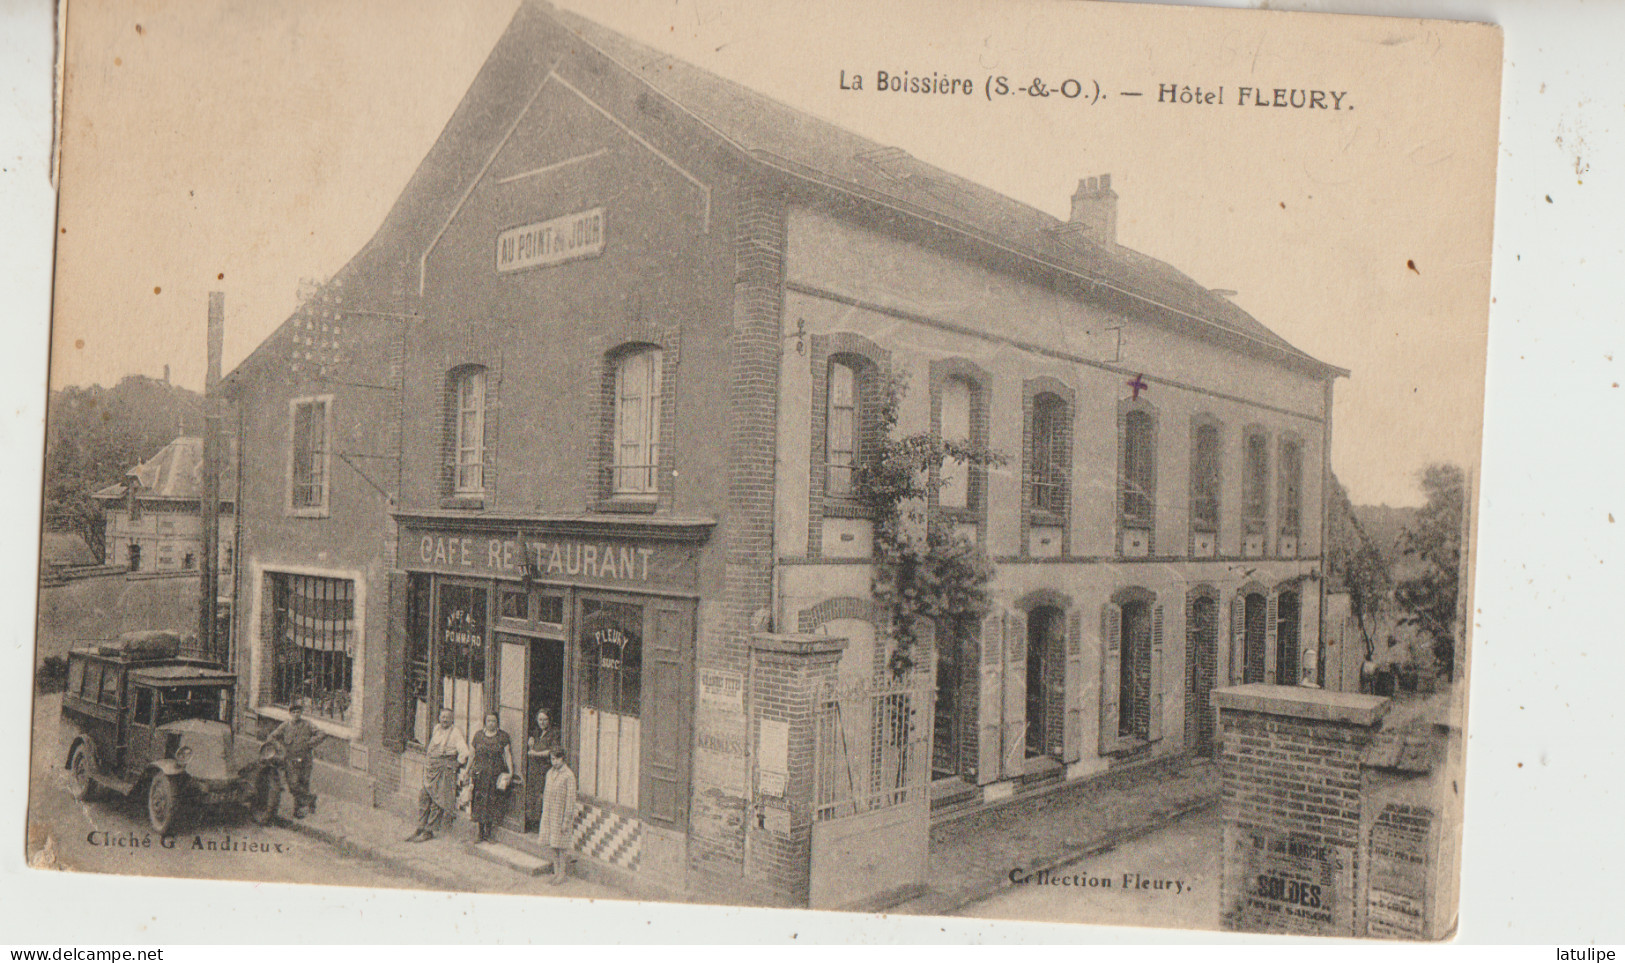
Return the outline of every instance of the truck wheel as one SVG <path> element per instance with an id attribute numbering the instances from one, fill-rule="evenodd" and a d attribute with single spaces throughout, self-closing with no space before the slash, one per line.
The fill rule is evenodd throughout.
<path id="1" fill-rule="evenodd" d="M 81 743 L 74 746 L 69 760 L 70 792 L 75 799 L 81 801 L 93 801 L 99 794 L 99 789 L 93 777 L 94 765 L 89 750 Z"/>
<path id="2" fill-rule="evenodd" d="M 147 791 L 147 805 L 149 821 L 153 829 L 161 835 L 170 835 L 179 822 L 181 807 L 180 788 L 176 779 L 166 773 L 156 772 L 150 778 Z"/>
<path id="3" fill-rule="evenodd" d="M 276 817 L 280 802 L 281 790 L 274 772 L 268 769 L 259 774 L 251 800 L 249 812 L 251 820 L 257 825 L 264 826 L 272 822 Z"/>

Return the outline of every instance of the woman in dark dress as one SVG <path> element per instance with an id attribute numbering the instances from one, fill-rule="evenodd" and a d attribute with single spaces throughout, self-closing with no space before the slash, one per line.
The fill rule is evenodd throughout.
<path id="1" fill-rule="evenodd" d="M 483 729 L 475 733 L 469 743 L 473 753 L 470 765 L 470 776 L 473 787 L 471 808 L 472 818 L 478 825 L 478 840 L 484 842 L 493 839 L 495 826 L 503 816 L 505 795 L 497 786 L 499 776 L 515 770 L 510 737 L 500 728 L 497 714 L 489 711 L 485 716 Z"/>
<path id="2" fill-rule="evenodd" d="M 559 731 L 553 724 L 549 709 L 543 708 L 536 713 L 536 728 L 527 741 L 527 772 L 525 777 L 526 815 L 526 830 L 531 831 L 540 819 L 542 798 L 546 775 L 549 769 L 551 749 L 562 747 Z"/>

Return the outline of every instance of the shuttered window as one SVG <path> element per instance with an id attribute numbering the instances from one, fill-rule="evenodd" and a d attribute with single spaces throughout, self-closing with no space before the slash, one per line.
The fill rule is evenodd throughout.
<path id="1" fill-rule="evenodd" d="M 1279 484 L 1280 522 L 1280 535 L 1297 538 L 1301 530 L 1302 453 L 1300 444 L 1296 440 L 1283 439 L 1279 447 L 1280 477 Z"/>
<path id="2" fill-rule="evenodd" d="M 1145 410 L 1130 410 L 1124 417 L 1123 442 L 1124 446 L 1121 508 L 1125 523 L 1134 526 L 1149 525 L 1152 520 L 1156 478 L 1155 457 L 1155 426 L 1153 416 Z"/>
<path id="3" fill-rule="evenodd" d="M 972 439 L 972 411 L 976 389 L 968 379 L 961 377 L 951 377 L 942 384 L 940 407 L 940 430 L 943 441 L 968 446 Z M 941 465 L 941 486 L 938 493 L 939 506 L 949 509 L 966 509 L 972 506 L 969 464 L 960 459 L 947 456 Z"/>
<path id="4" fill-rule="evenodd" d="M 1204 424 L 1197 427 L 1194 437 L 1191 464 L 1191 525 L 1196 532 L 1216 533 L 1219 525 L 1220 509 L 1220 436 L 1217 425 Z"/>
<path id="5" fill-rule="evenodd" d="M 1067 454 L 1066 433 L 1070 429 L 1066 402 L 1058 396 L 1045 393 L 1034 398 L 1032 412 L 1032 440 L 1030 474 L 1031 508 L 1057 515 L 1065 515 L 1068 495 L 1065 459 Z"/>
<path id="6" fill-rule="evenodd" d="M 1244 444 L 1243 485 L 1243 520 L 1245 533 L 1249 535 L 1263 535 L 1266 514 L 1269 458 L 1267 436 L 1260 432 L 1247 432 Z"/>
<path id="7" fill-rule="evenodd" d="M 452 392 L 455 408 L 453 416 L 455 426 L 453 487 L 456 494 L 481 494 L 485 489 L 486 427 L 486 398 L 487 376 L 484 368 L 474 367 L 460 370 L 454 378 Z"/>

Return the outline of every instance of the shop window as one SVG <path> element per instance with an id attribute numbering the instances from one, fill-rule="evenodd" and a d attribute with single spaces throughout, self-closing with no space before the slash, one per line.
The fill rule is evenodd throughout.
<path id="1" fill-rule="evenodd" d="M 1244 532 L 1248 535 L 1263 535 L 1266 513 L 1269 457 L 1267 436 L 1260 431 L 1248 431 L 1244 441 L 1243 491 L 1242 495 Z"/>
<path id="2" fill-rule="evenodd" d="M 456 495 L 482 495 L 485 489 L 487 373 L 485 367 L 468 366 L 454 370 L 448 385 L 449 417 L 452 434 L 452 493 Z"/>
<path id="3" fill-rule="evenodd" d="M 578 637 L 579 766 L 578 773 L 580 792 L 608 803 L 634 808 L 639 805 L 639 772 L 641 759 L 643 610 L 640 605 L 591 599 L 581 601 L 581 621 Z"/>
<path id="4" fill-rule="evenodd" d="M 1138 529 L 1149 528 L 1152 524 L 1156 485 L 1155 422 L 1153 415 L 1145 409 L 1133 409 L 1125 413 L 1123 423 L 1123 467 L 1121 475 L 1121 509 L 1124 526 Z"/>
<path id="5" fill-rule="evenodd" d="M 1195 430 L 1191 458 L 1191 525 L 1195 532 L 1213 534 L 1218 532 L 1220 512 L 1220 431 L 1217 425 L 1200 423 Z"/>
<path id="6" fill-rule="evenodd" d="M 350 712 L 357 640 L 354 584 L 352 580 L 268 572 L 272 620 L 269 656 L 273 667 L 272 703 L 285 707 L 297 699 L 305 703 L 307 715 L 346 723 L 351 721 Z"/>
<path id="7" fill-rule="evenodd" d="M 613 415 L 610 489 L 614 497 L 640 500 L 654 499 L 659 483 L 663 352 L 660 348 L 642 347 L 618 356 L 614 362 Z"/>
<path id="8" fill-rule="evenodd" d="M 438 588 L 436 650 L 431 653 L 436 669 L 434 719 L 443 708 L 452 710 L 455 724 L 468 736 L 483 725 L 486 703 L 487 653 L 487 591 L 482 587 L 443 583 Z"/>
<path id="9" fill-rule="evenodd" d="M 1034 398 L 1032 404 L 1032 439 L 1029 472 L 1030 505 L 1034 510 L 1060 516 L 1065 515 L 1068 498 L 1067 471 L 1067 434 L 1070 428 L 1067 403 L 1055 394 L 1041 393 Z"/>
<path id="10" fill-rule="evenodd" d="M 974 384 L 967 378 L 957 376 L 949 378 L 943 383 L 940 398 L 940 436 L 943 441 L 961 446 L 969 446 L 972 442 L 972 413 L 977 392 Z M 965 460 L 947 456 L 941 464 L 938 503 L 940 507 L 953 510 L 965 510 L 974 507 L 970 466 Z"/>
<path id="11" fill-rule="evenodd" d="M 327 399 L 300 399 L 291 403 L 290 487 L 289 506 L 296 513 L 325 513 L 328 503 L 329 457 L 329 424 L 330 406 Z"/>
<path id="12" fill-rule="evenodd" d="M 826 494 L 836 497 L 853 497 L 855 490 L 855 473 L 858 465 L 862 432 L 859 371 L 855 365 L 844 360 L 833 360 L 829 368 L 826 431 Z"/>
<path id="13" fill-rule="evenodd" d="M 1301 530 L 1301 506 L 1302 460 L 1301 446 L 1296 440 L 1284 439 L 1280 442 L 1278 455 L 1280 475 L 1278 496 L 1280 516 L 1279 525 L 1280 535 L 1290 538 L 1298 537 Z"/>

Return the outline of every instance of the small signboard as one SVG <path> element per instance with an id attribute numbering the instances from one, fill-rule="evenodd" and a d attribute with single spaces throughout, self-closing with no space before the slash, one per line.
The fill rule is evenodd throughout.
<path id="1" fill-rule="evenodd" d="M 550 266 L 581 258 L 595 257 L 603 253 L 606 237 L 605 208 L 596 208 L 506 230 L 498 235 L 496 245 L 496 269 L 499 274 L 539 267 Z"/>
<path id="2" fill-rule="evenodd" d="M 788 723 L 781 720 L 761 719 L 758 728 L 758 789 L 763 795 L 783 797 L 786 793 L 788 769 Z"/>

